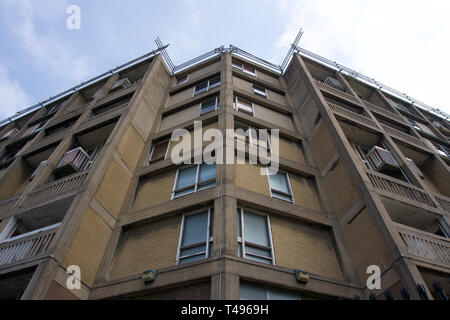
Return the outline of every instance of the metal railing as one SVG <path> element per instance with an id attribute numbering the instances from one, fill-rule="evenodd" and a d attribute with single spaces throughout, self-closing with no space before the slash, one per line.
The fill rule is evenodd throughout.
<path id="1" fill-rule="evenodd" d="M 6 212 L 10 210 L 14 207 L 18 200 L 20 196 L 16 196 L 3 200 L 0 201 L 0 213 L 2 213 Z"/>
<path id="2" fill-rule="evenodd" d="M 398 115 L 389 110 L 374 104 L 368 101 L 364 100 L 362 100 L 365 106 L 369 108 L 371 110 L 378 113 L 383 115 L 398 122 L 404 123 L 404 122 L 401 116 Z"/>
<path id="3" fill-rule="evenodd" d="M 61 223 L 59 223 L 54 225 L 33 231 L 16 237 L 10 238 L 0 242 L 0 265 L 6 265 L 15 263 L 19 261 L 35 257 L 41 257 L 50 254 L 51 248 L 50 246 Z"/>
<path id="4" fill-rule="evenodd" d="M 84 181 L 89 171 L 84 171 L 55 181 L 44 185 L 33 191 L 28 194 L 25 199 L 21 206 L 21 207 L 26 208 L 30 207 L 35 204 L 52 198 L 59 195 L 71 192 L 80 188 Z"/>
<path id="5" fill-rule="evenodd" d="M 421 204 L 425 204 L 433 208 L 437 208 L 430 196 L 423 190 L 415 186 L 402 181 L 371 170 L 365 170 L 371 182 L 374 187 L 381 190 L 404 198 L 410 200 L 417 202 Z"/>
<path id="6" fill-rule="evenodd" d="M 429 260 L 449 266 L 450 264 L 450 239 L 442 237 L 396 223 L 394 223 L 407 249 L 407 253 L 413 256 Z"/>
<path id="7" fill-rule="evenodd" d="M 434 194 L 434 195 L 436 199 L 441 205 L 445 210 L 450 212 L 450 198 L 443 196 L 445 195 L 438 194 Z"/>
<path id="8" fill-rule="evenodd" d="M 83 124 L 90 122 L 102 117 L 106 117 L 113 116 L 117 114 L 119 114 L 123 112 L 127 109 L 128 105 L 128 103 L 127 103 L 108 109 L 107 109 L 102 112 L 97 114 L 93 113 L 90 118 L 84 121 Z"/>
<path id="9" fill-rule="evenodd" d="M 414 145 L 418 145 L 424 148 L 428 149 L 422 140 L 396 129 L 384 124 L 382 124 L 382 126 L 388 134 L 404 140 Z"/>
<path id="10" fill-rule="evenodd" d="M 127 91 L 131 91 L 136 89 L 142 84 L 142 80 L 139 80 L 130 85 L 121 89 L 107 94 L 98 100 L 97 104 L 99 104 L 108 99 L 115 96 L 119 96 L 123 94 Z"/>
<path id="11" fill-rule="evenodd" d="M 358 105 L 360 105 L 359 100 L 358 102 L 357 98 L 350 94 L 339 90 L 332 87 L 316 79 L 315 78 L 315 82 L 319 89 L 323 90 L 336 96 L 349 100 L 354 103 Z"/>
<path id="12" fill-rule="evenodd" d="M 373 128 L 378 129 L 378 128 L 375 122 L 371 119 L 363 115 L 331 103 L 327 103 L 332 111 L 344 117 L 362 124 Z"/>

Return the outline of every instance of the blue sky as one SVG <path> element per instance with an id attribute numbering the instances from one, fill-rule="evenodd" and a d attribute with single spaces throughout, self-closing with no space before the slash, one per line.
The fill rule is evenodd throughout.
<path id="1" fill-rule="evenodd" d="M 154 40 L 158 35 L 163 42 L 171 44 L 168 51 L 174 63 L 178 64 L 221 45 L 232 44 L 275 63 L 280 64 L 297 32 L 301 26 L 305 32 L 300 44 L 305 48 L 377 79 L 426 103 L 450 113 L 450 105 L 447 98 L 450 48 L 450 5 L 448 1 L 427 0 L 425 7 L 423 1 L 410 0 L 385 1 L 266 0 L 216 1 L 185 0 L 157 1 L 131 0 L 124 1 L 88 0 L 2 0 L 0 4 L 0 119 L 15 112 L 145 53 L 155 48 Z M 70 30 L 66 28 L 67 7 L 73 4 L 81 8 L 81 30 Z"/>

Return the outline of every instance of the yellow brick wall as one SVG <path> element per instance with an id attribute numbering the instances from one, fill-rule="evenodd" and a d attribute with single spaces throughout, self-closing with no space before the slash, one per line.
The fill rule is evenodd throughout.
<path id="1" fill-rule="evenodd" d="M 381 269 L 382 272 L 386 270 L 385 265 L 390 266 L 390 260 L 385 241 L 381 237 L 380 232 L 372 220 L 367 209 L 364 209 L 358 217 L 350 224 L 344 224 L 342 230 L 350 253 L 354 262 L 356 271 L 360 278 L 361 282 L 365 284 L 368 276 L 366 272 L 368 265 L 378 265 Z"/>
<path id="2" fill-rule="evenodd" d="M 135 211 L 139 210 L 170 200 L 176 173 L 175 171 L 169 171 L 160 174 L 154 175 L 144 179 L 140 183 L 138 187 L 133 208 Z"/>
<path id="3" fill-rule="evenodd" d="M 276 261 L 276 265 L 292 269 L 301 269 L 311 273 L 341 280 L 344 279 L 342 275 L 331 236 L 328 230 L 315 226 L 297 222 L 290 219 L 272 216 L 270 218 L 274 246 L 274 250 Z"/>
<path id="4" fill-rule="evenodd" d="M 120 212 L 121 207 L 126 195 L 130 182 L 130 178 L 125 169 L 120 166 L 115 159 L 112 159 L 110 165 L 105 174 L 95 196 L 96 199 L 108 210 L 110 214 L 117 218 Z"/>
<path id="5" fill-rule="evenodd" d="M 132 170 L 136 167 L 140 157 L 141 152 L 144 146 L 144 142 L 132 124 L 127 129 L 119 145 L 117 150 L 120 155 L 128 167 L 128 168 Z"/>
<path id="6" fill-rule="evenodd" d="M 310 179 L 305 178 L 301 176 L 293 174 L 289 174 L 292 190 L 294 196 L 295 204 L 312 209 L 320 211 L 321 209 L 316 187 L 315 188 L 314 182 Z"/>
<path id="7" fill-rule="evenodd" d="M 111 234 L 111 230 L 107 224 L 89 207 L 82 219 L 81 223 L 67 251 L 62 264 L 64 268 L 66 268 L 71 265 L 76 265 L 80 267 L 81 273 L 81 280 L 89 286 L 93 285 L 97 271 L 103 257 L 107 244 L 109 238 Z"/>
<path id="8" fill-rule="evenodd" d="M 175 265 L 181 220 L 181 216 L 177 216 L 153 222 L 132 228 L 123 232 L 111 272 L 111 279 L 116 279 L 141 273 L 146 270 L 151 269 L 158 269 Z"/>
<path id="9" fill-rule="evenodd" d="M 270 197 L 270 193 L 267 175 L 260 175 L 260 168 L 264 168 L 257 165 L 252 165 L 247 163 L 245 164 L 236 164 L 236 173 L 235 184 L 239 187 L 247 190 L 265 195 Z"/>
<path id="10" fill-rule="evenodd" d="M 280 137 L 279 142 L 279 150 L 280 158 L 282 158 L 293 161 L 303 164 L 306 164 L 304 153 L 299 143 L 285 138 Z"/>
<path id="11" fill-rule="evenodd" d="M 184 138 L 179 138 L 181 139 L 177 142 L 178 141 L 170 141 L 169 149 L 167 154 L 167 158 L 170 158 L 173 149 L 177 144 L 182 142 Z M 204 125 L 203 124 L 202 129 L 204 135 L 205 131 L 211 128 L 216 128 L 218 127 L 218 123 L 216 122 L 211 123 L 206 125 Z M 190 150 L 194 148 L 194 132 L 192 129 L 190 132 L 191 141 L 190 144 L 190 148 L 186 150 Z M 205 146 L 210 144 L 212 142 L 208 141 L 204 141 L 202 145 Z"/>

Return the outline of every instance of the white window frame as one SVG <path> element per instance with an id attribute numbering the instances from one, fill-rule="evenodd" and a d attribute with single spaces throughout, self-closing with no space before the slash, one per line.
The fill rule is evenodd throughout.
<path id="1" fill-rule="evenodd" d="M 246 257 L 247 255 L 245 248 L 246 247 L 245 236 L 244 213 L 246 212 L 257 215 L 264 216 L 266 219 L 267 225 L 267 229 L 266 231 L 269 238 L 270 246 L 271 258 L 269 259 L 268 257 L 262 256 L 252 253 L 248 253 L 248 255 L 252 256 L 269 261 L 270 261 L 270 264 L 275 265 L 276 263 L 275 258 L 273 241 L 271 229 L 270 218 L 268 214 L 264 213 L 256 212 L 252 210 L 250 211 L 241 207 L 238 208 L 240 221 L 241 231 L 241 235 L 238 234 L 238 247 L 241 243 L 241 251 L 242 253 L 241 258 L 252 261 L 257 262 L 264 263 L 262 262 L 253 260 Z M 257 244 L 251 243 L 252 247 L 260 248 L 263 250 L 267 250 L 269 249 Z M 238 256 L 239 254 L 239 247 L 238 249 Z"/>
<path id="2" fill-rule="evenodd" d="M 215 101 L 215 109 L 213 110 L 202 112 L 202 107 L 203 103 L 204 103 L 211 100 L 213 99 L 211 98 L 206 99 L 200 103 L 199 108 L 199 116 L 200 116 L 207 113 L 211 112 L 216 111 L 219 109 L 219 96 L 216 96 L 214 97 Z"/>
<path id="3" fill-rule="evenodd" d="M 194 86 L 193 89 L 193 95 L 191 96 L 195 96 L 205 92 L 208 92 L 209 90 L 221 85 L 221 83 L 220 74 L 218 74 L 210 77 L 202 81 L 197 82 Z M 207 82 L 207 84 L 206 89 L 203 90 L 199 92 L 197 92 L 196 88 L 199 83 L 204 83 L 202 82 Z M 215 83 L 212 87 L 211 84 L 211 79 L 215 78 L 215 77 L 219 76 L 219 82 Z"/>
<path id="4" fill-rule="evenodd" d="M 256 68 L 248 64 L 241 62 L 232 62 L 232 67 L 236 68 L 250 75 L 257 77 L 257 73 Z M 245 65 L 250 66 L 254 69 L 254 73 L 253 73 L 249 71 L 244 68 Z"/>
<path id="5" fill-rule="evenodd" d="M 254 104 L 250 99 L 243 98 L 236 96 L 235 95 L 234 100 L 233 107 L 238 111 L 244 112 L 244 113 L 248 114 L 252 114 L 254 118 L 255 116 L 256 118 Z M 245 109 L 246 108 L 239 107 L 239 99 L 244 100 L 248 100 L 251 104 L 251 112 Z"/>
<path id="6" fill-rule="evenodd" d="M 185 80 L 182 81 L 178 81 L 180 80 L 176 78 L 176 86 L 178 86 L 188 82 L 189 78 L 189 74 L 188 73 L 185 77 Z M 184 76 L 183 77 L 184 79 Z"/>
<path id="7" fill-rule="evenodd" d="M 253 83 L 252 86 L 253 92 L 258 95 L 265 97 L 267 100 L 268 98 L 268 93 L 266 88 L 260 85 Z M 257 88 L 254 87 L 256 86 L 264 89 L 264 91 L 262 91 Z"/>
<path id="8" fill-rule="evenodd" d="M 188 195 L 194 193 L 198 192 L 200 187 L 207 184 L 212 183 L 214 180 L 215 185 L 206 188 L 199 191 L 202 191 L 216 186 L 217 182 L 217 178 L 215 177 L 209 180 L 203 181 L 199 186 L 200 166 L 206 164 L 195 164 L 197 165 L 193 165 L 182 168 L 177 169 L 177 170 L 173 187 L 172 192 L 171 200 Z M 193 185 L 190 185 L 185 187 L 181 189 L 176 189 L 176 188 L 178 181 L 179 171 L 193 167 L 196 166 L 196 172 L 195 181 Z M 191 187 L 194 187 L 194 191 L 181 195 L 176 196 L 175 193 L 178 192 L 189 189 L 193 188 Z M 216 166 L 216 175 L 217 173 L 217 164 Z"/>
<path id="9" fill-rule="evenodd" d="M 156 161 L 165 160 L 167 157 L 168 152 L 170 145 L 170 139 L 166 140 L 163 140 L 156 143 L 153 143 L 152 146 L 148 160 L 150 164 L 151 163 Z M 167 141 L 167 146 L 165 154 L 163 159 L 153 160 L 151 160 L 152 158 L 155 146 L 157 146 L 161 144 L 166 143 Z"/>
<path id="10" fill-rule="evenodd" d="M 210 233 L 211 227 L 211 221 L 212 221 L 211 217 L 214 213 L 214 208 L 211 207 L 207 209 L 198 210 L 191 212 L 187 214 L 183 214 L 180 229 L 176 259 L 176 265 L 180 265 L 180 260 L 204 254 L 204 259 L 209 258 L 209 250 L 213 243 L 213 237 Z M 205 212 L 207 210 L 208 214 L 207 223 L 207 236 L 205 240 L 205 251 L 181 257 L 181 251 L 185 249 L 182 245 L 185 229 L 184 231 L 185 217 Z M 193 247 L 200 245 L 198 244 L 194 244 Z M 196 262 L 197 261 L 191 261 Z"/>
<path id="11" fill-rule="evenodd" d="M 266 167 L 267 175 L 268 179 L 269 187 L 271 198 L 279 199 L 280 200 L 290 203 L 295 204 L 295 201 L 293 192 L 290 180 L 289 175 L 288 173 L 280 170 L 278 173 L 281 174 L 285 174 L 290 194 L 284 194 L 288 197 L 291 197 L 291 201 L 289 201 L 287 200 L 276 196 L 276 193 L 281 193 L 283 192 L 276 190 L 274 193 L 272 190 L 272 185 L 271 187 L 269 172 L 268 167 Z"/>
<path id="12" fill-rule="evenodd" d="M 423 130 L 419 124 L 419 123 L 414 120 L 408 119 L 410 123 L 416 130 L 424 132 L 423 131 Z"/>
<path id="13" fill-rule="evenodd" d="M 246 137 L 245 132 L 248 132 L 248 136 L 249 144 L 250 147 L 256 146 L 257 147 L 260 145 L 256 144 L 255 144 L 254 140 L 258 141 L 262 141 L 253 136 L 252 133 L 253 130 L 257 131 L 260 129 L 249 125 L 248 126 L 247 130 L 244 131 L 244 137 L 245 135 Z M 267 134 L 267 150 L 270 154 L 271 152 L 271 148 L 270 133 L 270 129 L 265 129 L 268 131 Z"/>

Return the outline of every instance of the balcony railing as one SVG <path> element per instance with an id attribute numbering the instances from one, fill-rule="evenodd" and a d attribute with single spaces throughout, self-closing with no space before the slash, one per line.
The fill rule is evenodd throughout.
<path id="1" fill-rule="evenodd" d="M 439 194 L 435 194 L 435 197 L 437 200 L 445 210 L 450 212 L 450 198 L 444 196 Z"/>
<path id="2" fill-rule="evenodd" d="M 54 197 L 60 195 L 71 192 L 80 188 L 84 181 L 88 173 L 88 170 L 83 172 L 66 177 L 40 187 L 36 190 L 29 193 L 26 197 L 21 207 L 27 208 L 32 206 L 40 202 L 45 201 Z"/>
<path id="3" fill-rule="evenodd" d="M 99 104 L 105 100 L 115 96 L 119 96 L 125 93 L 126 92 L 130 91 L 130 92 L 136 89 L 141 85 L 142 81 L 143 80 L 138 80 L 129 86 L 113 92 L 106 95 L 100 99 L 99 100 L 97 104 Z"/>
<path id="4" fill-rule="evenodd" d="M 450 239 L 437 236 L 436 235 L 395 223 L 395 225 L 407 249 L 407 253 L 413 256 L 439 263 L 450 267 Z"/>
<path id="5" fill-rule="evenodd" d="M 406 141 L 414 145 L 415 145 L 428 149 L 424 143 L 419 139 L 401 131 L 396 129 L 392 128 L 389 126 L 382 124 L 382 126 L 388 134 L 397 137 Z"/>
<path id="6" fill-rule="evenodd" d="M 3 200 L 0 201 L 0 213 L 8 212 L 10 210 L 14 207 L 17 202 L 19 198 L 19 196 L 16 196 Z"/>
<path id="7" fill-rule="evenodd" d="M 375 122 L 371 119 L 367 117 L 334 104 L 330 103 L 328 103 L 329 106 L 332 111 L 344 117 L 354 121 L 373 128 L 378 129 L 378 128 Z"/>
<path id="8" fill-rule="evenodd" d="M 391 119 L 395 120 L 399 122 L 404 123 L 402 117 L 384 108 L 378 106 L 372 103 L 365 100 L 362 100 L 364 104 L 365 105 L 370 109 Z"/>
<path id="9" fill-rule="evenodd" d="M 352 102 L 359 105 L 360 104 L 358 100 L 352 95 L 334 88 L 325 84 L 318 80 L 315 80 L 315 82 L 318 88 L 334 95 L 351 101 Z"/>
<path id="10" fill-rule="evenodd" d="M 373 186 L 378 189 L 404 198 L 410 200 L 417 202 L 421 204 L 425 204 L 433 208 L 437 208 L 433 201 L 427 193 L 423 190 L 415 186 L 388 176 L 376 172 L 371 170 L 365 170 Z"/>
<path id="11" fill-rule="evenodd" d="M 395 168 L 399 168 L 400 166 L 390 151 L 389 151 L 377 146 L 375 146 L 368 152 L 367 157 L 375 168 L 377 169 L 375 170 L 382 170 L 387 168 L 390 169 Z"/>
<path id="12" fill-rule="evenodd" d="M 51 253 L 51 248 L 50 246 L 54 238 L 60 223 L 34 231 L 15 237 L 0 242 L 0 265 L 6 265 L 15 263 L 22 260 L 33 258 L 42 257 Z"/>
<path id="13" fill-rule="evenodd" d="M 97 114 L 93 113 L 91 117 L 83 122 L 78 130 L 82 130 L 90 126 L 95 122 L 95 123 L 110 119 L 118 115 L 120 115 L 124 113 L 128 108 L 128 103 L 125 103 L 102 112 Z"/>

